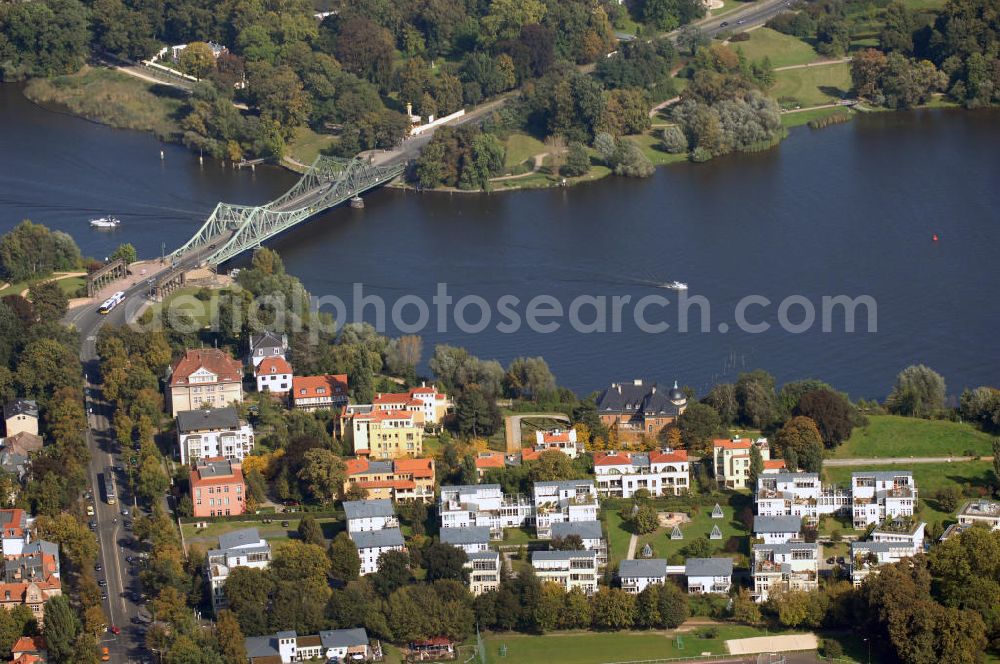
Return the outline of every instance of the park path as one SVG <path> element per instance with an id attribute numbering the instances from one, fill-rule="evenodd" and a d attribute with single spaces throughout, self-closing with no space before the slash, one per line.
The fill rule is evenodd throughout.
<path id="1" fill-rule="evenodd" d="M 680 96 L 676 96 L 666 100 L 654 106 L 649 112 L 649 117 L 654 118 L 659 111 L 672 105 L 680 101 Z"/>
<path id="2" fill-rule="evenodd" d="M 635 555 L 635 550 L 637 546 L 638 539 L 637 535 L 633 533 L 630 536 L 628 551 L 625 559 L 634 559 Z"/>
<path id="3" fill-rule="evenodd" d="M 791 109 L 783 109 L 779 112 L 783 114 L 797 113 L 822 109 L 838 107 L 846 107 L 846 104 L 836 103 L 827 104 Z"/>
<path id="4" fill-rule="evenodd" d="M 852 458 L 830 459 L 824 460 L 823 465 L 827 467 L 838 467 L 884 465 L 896 465 L 942 463 L 958 463 L 976 460 L 987 461 L 993 461 L 993 456 L 972 457 L 968 456 L 949 456 L 947 457 L 896 457 L 874 458 Z"/>
<path id="5" fill-rule="evenodd" d="M 36 282 L 36 284 L 45 283 L 52 281 L 58 281 L 69 278 L 75 277 L 86 276 L 87 272 L 55 272 L 52 277 Z M 22 297 L 26 297 L 30 289 L 26 288 L 18 294 Z M 9 283 L 3 287 L 5 288 L 9 287 Z"/>
<path id="6" fill-rule="evenodd" d="M 774 68 L 775 72 L 798 69 L 816 67 L 852 62 L 852 57 L 844 57 L 838 59 L 824 60 L 801 64 L 785 66 Z"/>
<path id="7" fill-rule="evenodd" d="M 492 182 L 511 180 L 522 178 L 535 174 L 541 169 L 545 158 L 550 153 L 544 152 L 535 155 L 532 157 L 533 163 L 532 169 L 528 172 L 512 175 L 501 176 L 489 179 Z"/>

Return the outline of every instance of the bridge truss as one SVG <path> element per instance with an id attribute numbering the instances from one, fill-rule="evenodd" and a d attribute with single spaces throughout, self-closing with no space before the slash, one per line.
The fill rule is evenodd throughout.
<path id="1" fill-rule="evenodd" d="M 358 158 L 347 159 L 319 156 L 295 185 L 280 197 L 258 207 L 219 203 L 208 219 L 189 241 L 170 255 L 175 261 L 204 254 L 197 262 L 203 264 L 218 265 L 248 250 L 258 247 L 264 242 L 313 216 L 393 179 L 403 172 L 404 165 L 376 166 Z"/>

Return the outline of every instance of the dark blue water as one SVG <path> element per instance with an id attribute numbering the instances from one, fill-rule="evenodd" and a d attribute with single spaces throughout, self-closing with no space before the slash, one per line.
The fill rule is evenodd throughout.
<path id="1" fill-rule="evenodd" d="M 614 380 L 637 377 L 688 384 L 702 390 L 747 368 L 766 367 L 781 381 L 820 376 L 855 397 L 884 397 L 899 369 L 921 361 L 943 373 L 953 394 L 970 385 L 996 384 L 1000 360 L 1000 272 L 996 255 L 1000 242 L 1000 114 L 934 111 L 903 114 L 878 114 L 820 131 L 797 130 L 777 149 L 765 153 L 660 169 L 654 178 L 638 181 L 613 178 L 573 189 L 482 195 L 419 194 L 388 189 L 366 196 L 366 210 L 335 209 L 274 241 L 288 268 L 316 295 L 333 294 L 350 303 L 354 282 L 391 302 L 408 293 L 429 301 L 443 282 L 455 299 L 476 294 L 492 304 L 505 294 L 519 297 L 522 317 L 528 300 L 539 294 L 552 295 L 566 307 L 577 296 L 675 296 L 654 284 L 678 278 L 711 303 L 711 332 L 676 332 L 676 306 L 650 308 L 648 319 L 672 323 L 666 334 L 639 332 L 626 306 L 622 333 L 581 334 L 563 324 L 555 333 L 497 331 L 498 313 L 483 333 L 424 331 L 425 359 L 437 342 L 457 344 L 504 363 L 519 355 L 544 355 L 561 383 L 586 394 Z M 25 217 L 73 233 L 86 253 L 100 257 L 123 241 L 133 242 L 145 257 L 179 245 L 194 232 L 218 200 L 252 204 L 271 198 L 295 182 L 292 175 L 273 168 L 235 173 L 172 146 L 163 147 L 146 135 L 113 130 L 33 107 L 10 86 L 0 88 L 0 219 L 4 230 Z M 819 321 L 805 333 L 791 334 L 778 328 L 777 306 L 784 298 L 801 294 L 821 314 L 821 297 L 870 295 L 877 303 L 877 332 L 844 333 L 842 317 L 833 317 L 834 333 L 823 333 Z M 736 330 L 735 303 L 749 294 L 771 299 L 768 309 L 750 308 L 748 318 L 769 322 L 773 329 L 758 335 Z M 111 234 L 87 229 L 86 218 L 106 211 L 122 217 L 125 227 Z M 793 307 L 790 316 L 797 323 L 802 311 Z"/>

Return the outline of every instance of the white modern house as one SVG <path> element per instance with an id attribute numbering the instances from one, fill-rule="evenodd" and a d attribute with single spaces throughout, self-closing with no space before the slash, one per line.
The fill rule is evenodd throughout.
<path id="1" fill-rule="evenodd" d="M 461 549 L 468 554 L 489 551 L 490 529 L 484 526 L 468 526 L 455 528 L 442 528 L 439 535 L 441 543 L 451 545 Z"/>
<path id="2" fill-rule="evenodd" d="M 652 496 L 679 495 L 688 491 L 690 486 L 690 465 L 686 450 L 673 450 L 666 448 L 645 453 L 619 452 L 599 452 L 594 455 L 594 468 L 598 492 L 601 496 L 631 498 L 640 488 L 648 491 Z"/>
<path id="3" fill-rule="evenodd" d="M 531 563 L 539 579 L 544 582 L 548 581 L 557 583 L 568 591 L 574 588 L 580 588 L 585 594 L 590 595 L 597 591 L 598 579 L 598 572 L 597 553 L 593 551 L 536 551 L 531 554 Z"/>
<path id="4" fill-rule="evenodd" d="M 852 473 L 852 485 L 851 489 L 853 522 L 855 529 L 863 529 L 874 523 L 879 523 L 890 517 L 905 516 L 912 516 L 917 508 L 918 492 L 911 471 L 863 471 Z"/>
<path id="5" fill-rule="evenodd" d="M 476 596 L 497 589 L 500 580 L 501 560 L 499 552 L 494 550 L 485 550 L 466 554 L 468 558 L 463 567 L 469 570 L 469 591 Z"/>
<path id="6" fill-rule="evenodd" d="M 598 506 L 596 486 L 593 480 L 565 480 L 563 481 L 536 482 L 533 487 L 533 497 L 536 529 L 539 538 L 547 539 L 551 537 L 551 524 L 562 522 L 596 521 L 598 517 Z"/>
<path id="7" fill-rule="evenodd" d="M 598 565 L 603 568 L 607 563 L 607 544 L 605 539 L 601 522 L 596 521 L 584 521 L 553 523 L 551 527 L 551 537 L 564 539 L 570 536 L 579 537 L 585 550 L 596 551 L 598 555 Z"/>
<path id="8" fill-rule="evenodd" d="M 754 517 L 753 528 L 753 537 L 762 539 L 764 544 L 778 544 L 800 539 L 802 530 L 802 517 L 788 515 L 772 516 L 764 516 L 758 515 Z"/>
<path id="9" fill-rule="evenodd" d="M 182 464 L 191 464 L 202 458 L 225 458 L 229 460 L 241 461 L 252 452 L 254 445 L 254 429 L 246 422 L 241 420 L 235 408 L 230 407 L 180 411 L 176 417 L 179 455 Z"/>
<path id="10" fill-rule="evenodd" d="M 379 568 L 379 556 L 389 551 L 405 551 L 405 544 L 400 530 L 397 526 L 378 530 L 355 531 L 349 534 L 357 549 L 361 563 L 360 575 L 365 575 L 377 572 Z"/>
<path id="11" fill-rule="evenodd" d="M 688 558 L 685 562 L 685 573 L 689 594 L 698 594 L 713 593 L 728 594 L 732 585 L 733 562 L 731 558 Z"/>
<path id="12" fill-rule="evenodd" d="M 559 429 L 555 429 L 550 431 L 544 431 L 540 430 L 536 431 L 536 440 L 534 448 L 535 452 L 540 452 L 552 450 L 560 451 L 575 460 L 580 454 L 582 446 L 577 443 L 577 433 L 575 429 L 563 430 Z"/>
<path id="13" fill-rule="evenodd" d="M 663 559 L 629 559 L 620 561 L 618 573 L 622 589 L 631 594 L 639 594 L 648 586 L 654 584 L 662 584 L 666 582 L 667 572 L 667 561 Z"/>
<path id="14" fill-rule="evenodd" d="M 343 502 L 346 517 L 348 534 L 352 534 L 356 532 L 375 531 L 398 526 L 398 521 L 391 501 L 387 499 L 376 499 L 372 500 L 348 501 Z"/>
<path id="15" fill-rule="evenodd" d="M 284 631 L 271 635 L 245 638 L 245 648 L 249 664 L 288 664 L 305 661 L 343 662 L 352 661 L 365 662 L 371 660 L 372 652 L 366 631 L 362 627 L 351 629 L 329 630 L 320 631 L 317 635 L 300 636 L 294 631 Z"/>
<path id="16" fill-rule="evenodd" d="M 454 528 L 474 526 L 489 527 L 492 539 L 502 539 L 504 528 L 519 527 L 530 525 L 533 521 L 534 513 L 534 505 L 522 496 L 505 496 L 499 484 L 442 486 L 438 505 L 442 528 Z"/>
<path id="17" fill-rule="evenodd" d="M 913 556 L 914 552 L 911 545 L 905 542 L 896 542 L 856 541 L 851 543 L 850 556 L 850 569 L 852 581 L 855 587 L 859 587 L 870 574 L 877 573 L 877 568 L 882 565 L 892 564 Z"/>
<path id="18" fill-rule="evenodd" d="M 239 567 L 246 567 L 258 569 L 266 568 L 270 563 L 271 557 L 270 547 L 267 541 L 260 537 L 259 532 L 256 528 L 247 528 L 227 533 L 219 536 L 219 548 L 207 551 L 205 573 L 210 586 L 213 608 L 215 612 L 229 605 L 225 592 L 225 583 L 231 571 Z"/>
<path id="19" fill-rule="evenodd" d="M 978 524 L 982 524 L 993 530 L 1000 530 L 1000 502 L 981 499 L 967 502 L 957 514 L 958 524 L 970 526 Z"/>
<path id="20" fill-rule="evenodd" d="M 795 542 L 753 545 L 752 552 L 753 598 L 759 603 L 767 600 L 769 592 L 776 589 L 785 590 L 800 590 L 809 591 L 818 588 L 818 568 L 820 556 L 819 545 L 815 543 Z"/>
<path id="21" fill-rule="evenodd" d="M 820 516 L 849 511 L 851 507 L 851 494 L 834 486 L 823 486 L 817 473 L 797 472 L 781 472 L 772 474 L 762 474 L 758 478 L 755 500 L 758 515 L 767 516 L 791 515 L 801 517 L 811 523 L 817 522 Z"/>
<path id="22" fill-rule="evenodd" d="M 255 366 L 254 371 L 258 392 L 268 391 L 273 397 L 286 397 L 292 388 L 294 372 L 290 364 L 282 356 L 272 356 L 264 359 Z"/>

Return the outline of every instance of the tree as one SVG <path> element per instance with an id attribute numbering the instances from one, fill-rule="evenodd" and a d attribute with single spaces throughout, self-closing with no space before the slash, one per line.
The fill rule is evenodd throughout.
<path id="1" fill-rule="evenodd" d="M 841 56 L 846 53 L 850 43 L 850 30 L 846 20 L 838 16 L 827 14 L 818 20 L 816 34 L 816 51 L 825 56 Z"/>
<path id="2" fill-rule="evenodd" d="M 659 584 L 650 584 L 639 593 L 636 599 L 636 614 L 635 627 L 648 629 L 657 627 L 661 621 L 661 617 L 659 611 L 660 589 Z"/>
<path id="3" fill-rule="evenodd" d="M 68 296 L 56 281 L 47 281 L 34 284 L 29 288 L 28 297 L 34 308 L 35 315 L 39 321 L 57 321 L 61 319 L 68 309 Z"/>
<path id="4" fill-rule="evenodd" d="M 532 482 L 554 481 L 578 478 L 580 474 L 572 459 L 559 450 L 546 450 L 540 453 L 537 460 L 529 462 L 528 478 Z"/>
<path id="5" fill-rule="evenodd" d="M 53 517 L 47 516 L 38 516 L 35 523 L 36 533 L 37 538 L 55 542 L 60 546 L 61 552 L 70 563 L 78 569 L 85 569 L 92 566 L 97 556 L 97 544 L 92 533 L 78 518 L 66 511 Z"/>
<path id="6" fill-rule="evenodd" d="M 619 139 L 613 159 L 613 169 L 616 175 L 628 177 L 651 177 L 655 171 L 655 167 L 635 143 L 626 139 Z"/>
<path id="7" fill-rule="evenodd" d="M 560 624 L 564 603 L 565 590 L 559 584 L 552 582 L 546 582 L 542 584 L 540 596 L 535 606 L 531 608 L 533 612 L 533 618 L 538 630 L 542 632 L 551 631 L 557 628 Z"/>
<path id="8" fill-rule="evenodd" d="M 223 658 L 225 664 L 244 664 L 247 659 L 245 644 L 245 639 L 235 615 L 227 609 L 222 609 L 216 614 L 215 629 L 215 636 L 219 646 L 219 651 Z"/>
<path id="9" fill-rule="evenodd" d="M 688 148 L 687 140 L 680 128 L 674 124 L 665 128 L 661 132 L 661 143 L 663 147 L 668 153 L 675 154 L 686 152 Z"/>
<path id="10" fill-rule="evenodd" d="M 451 545 L 438 542 L 434 542 L 422 551 L 423 564 L 427 571 L 427 581 L 435 581 L 441 579 L 449 579 L 465 583 L 466 574 L 463 566 L 467 560 L 467 556 L 464 550 Z"/>
<path id="11" fill-rule="evenodd" d="M 814 421 L 821 434 L 824 443 L 827 448 L 832 448 L 839 445 L 850 436 L 853 429 L 853 408 L 844 396 L 829 389 L 818 389 L 804 393 L 793 410 L 794 414 L 808 417 Z"/>
<path id="12" fill-rule="evenodd" d="M 279 130 L 285 138 L 289 137 L 292 130 L 306 122 L 310 112 L 310 101 L 297 74 L 290 67 L 282 65 L 275 67 L 260 63 L 250 69 L 249 86 L 253 103 L 260 109 L 261 117 L 276 122 Z"/>
<path id="13" fill-rule="evenodd" d="M 546 5 L 539 0 L 494 0 L 490 5 L 489 13 L 482 20 L 483 27 L 489 37 L 494 41 L 510 40 L 518 37 L 523 27 L 530 24 L 539 24 L 546 13 Z"/>
<path id="14" fill-rule="evenodd" d="M 904 3 L 897 1 L 892 3 L 887 7 L 883 17 L 882 28 L 878 36 L 880 50 L 886 52 L 897 51 L 907 55 L 911 54 L 913 50 L 913 34 L 917 28 L 913 14 Z"/>
<path id="15" fill-rule="evenodd" d="M 889 411 L 898 414 L 919 417 L 924 417 L 944 407 L 946 389 L 944 378 L 938 373 L 923 365 L 912 365 L 903 370 L 897 377 L 893 388 L 886 401 L 886 405 Z"/>
<path id="16" fill-rule="evenodd" d="M 409 554 L 405 551 L 392 550 L 382 553 L 377 560 L 378 571 L 371 575 L 374 588 L 382 597 L 387 597 L 400 588 L 411 582 L 412 574 L 409 567 L 410 561 Z"/>
<path id="17" fill-rule="evenodd" d="M 754 371 L 740 374 L 735 387 L 735 397 L 739 405 L 740 417 L 744 422 L 757 428 L 765 428 L 774 420 L 777 413 L 776 406 L 776 398 L 773 378 L 768 372 L 759 369 Z"/>
<path id="18" fill-rule="evenodd" d="M 356 580 L 360 573 L 360 560 L 357 548 L 345 532 L 340 532 L 330 544 L 328 553 L 331 563 L 331 575 L 335 578 L 345 582 Z"/>
<path id="19" fill-rule="evenodd" d="M 395 49 L 394 37 L 389 31 L 366 18 L 359 16 L 353 16 L 342 22 L 336 41 L 335 56 L 347 71 L 369 80 L 379 86 L 386 86 L 390 80 Z"/>
<path id="20" fill-rule="evenodd" d="M 585 175 L 589 172 L 591 165 L 589 156 L 584 145 L 576 141 L 572 141 L 569 145 L 565 164 L 561 168 L 561 174 L 570 177 L 579 177 Z"/>
<path id="21" fill-rule="evenodd" d="M 138 260 L 136 248 L 130 243 L 123 243 L 116 248 L 109 258 L 113 261 L 118 259 L 122 259 L 128 265 L 137 261 Z"/>
<path id="22" fill-rule="evenodd" d="M 593 623 L 596 628 L 613 630 L 630 628 L 634 625 L 636 618 L 636 597 L 619 588 L 600 587 L 592 597 L 593 613 Z"/>
<path id="23" fill-rule="evenodd" d="M 483 393 L 481 389 L 477 387 L 466 390 L 457 400 L 455 408 L 459 431 L 462 435 L 475 437 L 488 436 L 493 434 L 500 425 L 501 417 L 499 410 L 493 398 Z"/>
<path id="24" fill-rule="evenodd" d="M 713 407 L 719 415 L 722 425 L 727 427 L 735 422 L 739 416 L 739 410 L 740 406 L 735 387 L 733 384 L 725 383 L 714 385 L 705 398 L 705 402 Z"/>
<path id="25" fill-rule="evenodd" d="M 76 661 L 74 657 L 74 642 L 80 628 L 79 622 L 69 603 L 68 596 L 60 595 L 48 600 L 45 604 L 45 623 L 43 633 L 49 655 L 57 662 L 69 664 Z"/>
<path id="26" fill-rule="evenodd" d="M 199 79 L 206 77 L 209 73 L 215 69 L 215 58 L 212 49 L 206 42 L 190 42 L 185 49 L 184 48 L 179 57 L 179 65 L 184 72 Z"/>
<path id="27" fill-rule="evenodd" d="M 298 524 L 297 532 L 300 538 L 305 542 L 323 547 L 326 544 L 321 526 L 312 515 L 306 514 Z"/>
<path id="28" fill-rule="evenodd" d="M 266 570 L 243 567 L 238 567 L 232 570 L 225 583 L 224 589 L 229 609 L 235 616 L 244 634 L 251 635 L 258 635 L 266 633 L 268 626 L 269 597 L 273 589 L 273 580 Z"/>
<path id="29" fill-rule="evenodd" d="M 809 417 L 797 416 L 787 422 L 775 435 L 775 444 L 787 462 L 791 457 L 796 461 L 795 465 L 808 472 L 819 473 L 822 467 L 823 441 L 816 424 Z"/>
<path id="30" fill-rule="evenodd" d="M 993 466 L 996 486 L 1000 487 L 1000 438 L 995 438 L 992 443 L 993 459 Z"/>
<path id="31" fill-rule="evenodd" d="M 677 419 L 677 424 L 679 428 L 683 445 L 692 452 L 703 452 L 708 450 L 714 437 L 722 430 L 722 422 L 718 413 L 712 406 L 698 402 L 694 402 L 689 404 Z"/>
<path id="32" fill-rule="evenodd" d="M 642 503 L 637 509 L 627 508 L 629 510 L 625 515 L 632 531 L 637 535 L 647 534 L 656 530 L 659 526 L 659 517 L 656 509 L 651 503 Z"/>
<path id="33" fill-rule="evenodd" d="M 756 490 L 758 479 L 763 472 L 764 466 L 762 455 L 759 446 L 755 445 L 751 445 L 750 454 L 749 485 L 752 490 Z"/>
<path id="34" fill-rule="evenodd" d="M 539 396 L 553 391 L 556 386 L 555 378 L 545 360 L 540 357 L 527 358 L 523 357 L 518 357 L 511 362 L 504 379 L 506 385 L 511 396 L 519 398 L 529 398 L 536 401 Z"/>
<path id="35" fill-rule="evenodd" d="M 677 628 L 687 620 L 689 614 L 688 597 L 677 585 L 671 582 L 667 582 L 660 587 L 659 607 L 660 627 L 671 629 Z"/>
<path id="36" fill-rule="evenodd" d="M 342 490 L 346 477 L 346 469 L 340 458 L 327 449 L 317 448 L 308 449 L 303 455 L 302 466 L 297 476 L 303 482 L 314 499 L 323 504 L 331 504 Z"/>
<path id="37" fill-rule="evenodd" d="M 753 600 L 746 588 L 741 588 L 734 599 L 733 597 L 732 616 L 735 621 L 751 625 L 755 625 L 761 622 L 762 617 L 760 609 L 757 603 Z"/>

